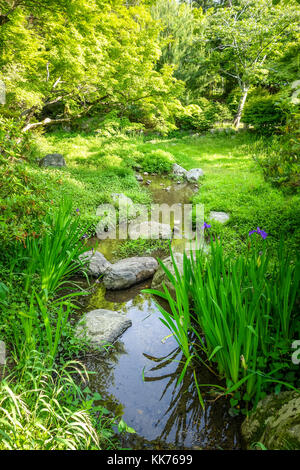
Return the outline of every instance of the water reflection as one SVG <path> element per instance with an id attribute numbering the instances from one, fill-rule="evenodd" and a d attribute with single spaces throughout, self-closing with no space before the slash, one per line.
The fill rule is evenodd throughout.
<path id="1" fill-rule="evenodd" d="M 149 287 L 149 281 L 126 291 L 105 293 L 103 286 L 91 298 L 88 308 L 108 308 L 126 314 L 132 321 L 132 325 L 115 344 L 113 349 L 105 358 L 94 355 L 86 359 L 89 370 L 96 372 L 91 377 L 91 388 L 100 393 L 107 408 L 123 417 L 125 421 L 137 431 L 137 435 L 127 435 L 122 445 L 134 448 L 176 449 L 196 447 L 205 448 L 235 448 L 239 446 L 238 435 L 238 422 L 228 416 L 226 402 L 219 400 L 215 403 L 206 407 L 205 412 L 201 408 L 193 382 L 192 372 L 190 368 L 179 386 L 175 386 L 184 365 L 181 352 L 175 340 L 172 336 L 162 341 L 170 332 L 159 319 L 160 313 L 152 298 L 139 290 Z M 205 367 L 197 371 L 198 383 L 212 383 L 213 377 Z"/>
<path id="2" fill-rule="evenodd" d="M 177 182 L 172 179 L 162 176 L 157 175 L 148 177 L 151 179 L 151 184 L 148 186 L 145 181 L 141 184 L 148 187 L 146 188 L 151 192 L 153 202 L 157 204 L 166 204 L 170 207 L 177 204 L 181 205 L 190 203 L 192 197 L 195 191 L 198 186 L 184 182 Z M 113 262 L 117 261 L 118 255 L 118 250 L 123 243 L 124 245 L 124 236 L 126 239 L 127 229 L 127 225 L 121 225 L 116 228 L 117 238 L 115 238 L 115 231 L 109 232 L 106 233 L 107 238 L 99 240 L 97 237 L 92 238 L 88 241 L 88 245 L 93 246 L 105 256 L 108 261 Z M 173 238 L 172 243 L 173 249 L 177 251 L 184 251 L 187 240 Z M 153 255 L 156 256 L 167 256 L 167 251 L 158 249 Z M 171 212 L 170 224 L 171 228 L 174 229 L 174 214 Z M 144 219 L 148 220 L 148 213 L 144 214 Z M 132 224 L 136 224 L 134 220 Z M 168 223 L 166 220 L 164 223 Z"/>

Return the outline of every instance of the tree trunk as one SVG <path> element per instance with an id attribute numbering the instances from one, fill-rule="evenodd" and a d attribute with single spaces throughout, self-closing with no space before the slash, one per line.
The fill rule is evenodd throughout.
<path id="1" fill-rule="evenodd" d="M 238 110 L 233 123 L 236 128 L 238 128 L 240 123 L 243 110 L 247 97 L 249 89 L 249 86 L 244 84 L 243 83 L 242 90 L 242 95 L 239 103 Z"/>

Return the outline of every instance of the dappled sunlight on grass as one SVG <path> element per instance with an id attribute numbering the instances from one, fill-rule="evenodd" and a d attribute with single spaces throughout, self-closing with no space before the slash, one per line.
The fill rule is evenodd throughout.
<path id="1" fill-rule="evenodd" d="M 49 198 L 58 200 L 62 193 L 71 196 L 75 205 L 79 206 L 88 219 L 95 216 L 95 209 L 99 204 L 111 201 L 111 192 L 123 192 L 136 203 L 150 203 L 150 193 L 138 184 L 134 175 L 133 165 L 144 161 L 145 156 L 151 159 L 152 152 L 163 151 L 174 157 L 174 161 L 188 169 L 199 167 L 203 169 L 205 176 L 200 182 L 199 190 L 193 198 L 193 202 L 204 204 L 206 220 L 211 210 L 229 212 L 230 220 L 224 226 L 215 221 L 211 222 L 212 230 L 225 239 L 225 250 L 238 251 L 247 240 L 248 231 L 258 226 L 264 228 L 276 242 L 281 229 L 289 233 L 291 245 L 298 243 L 300 237 L 297 231 L 297 219 L 299 215 L 299 202 L 297 196 L 287 196 L 265 182 L 259 168 L 254 161 L 253 156 L 261 151 L 260 140 L 254 134 L 243 132 L 233 135 L 213 135 L 197 136 L 184 135 L 174 138 L 157 138 L 148 142 L 141 137 L 129 137 L 121 134 L 110 138 L 104 138 L 94 134 L 70 134 L 58 132 L 44 136 L 40 136 L 37 141 L 37 155 L 44 155 L 49 152 L 61 152 L 67 161 L 67 167 L 59 170 L 41 170 L 53 188 Z"/>

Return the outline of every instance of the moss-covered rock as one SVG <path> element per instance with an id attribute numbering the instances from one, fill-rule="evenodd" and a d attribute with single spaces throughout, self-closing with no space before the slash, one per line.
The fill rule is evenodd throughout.
<path id="1" fill-rule="evenodd" d="M 266 448 L 271 450 L 286 449 L 300 449 L 300 393 L 294 392 L 283 392 L 277 395 L 273 394 L 268 396 L 259 402 L 256 409 L 242 424 L 242 434 L 248 449 L 254 442 L 261 442 Z"/>

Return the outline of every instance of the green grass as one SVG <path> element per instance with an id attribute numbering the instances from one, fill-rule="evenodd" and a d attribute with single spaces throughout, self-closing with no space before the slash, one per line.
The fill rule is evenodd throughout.
<path id="1" fill-rule="evenodd" d="M 173 155 L 175 161 L 187 169 L 201 167 L 205 174 L 198 191 L 193 198 L 193 202 L 204 204 L 205 220 L 209 220 L 210 210 L 225 211 L 230 214 L 230 221 L 224 226 L 212 221 L 212 232 L 222 236 L 225 243 L 225 251 L 240 252 L 247 241 L 248 231 L 259 226 L 269 233 L 271 239 L 276 243 L 279 239 L 279 232 L 283 231 L 287 234 L 291 246 L 296 247 L 300 241 L 299 221 L 300 211 L 299 196 L 285 194 L 264 181 L 262 174 L 253 157 L 264 157 L 264 143 L 254 134 L 243 132 L 231 135 L 221 134 L 208 134 L 204 136 L 180 135 L 173 138 L 167 138 L 148 141 L 142 137 L 128 137 L 120 134 L 110 138 L 105 138 L 95 134 L 80 134 L 57 131 L 52 133 L 36 137 L 34 148 L 31 153 L 31 164 L 20 170 L 23 190 L 8 198 L 2 197 L 1 203 L 7 206 L 7 212 L 12 214 L 4 230 L 4 239 L 8 232 L 12 233 L 11 238 L 24 237 L 24 233 L 37 229 L 35 222 L 40 214 L 39 226 L 44 223 L 44 218 L 50 204 L 58 206 L 63 196 L 72 199 L 74 209 L 79 208 L 83 222 L 92 223 L 91 234 L 97 222 L 96 209 L 99 204 L 112 202 L 111 193 L 124 193 L 136 203 L 149 203 L 151 199 L 149 192 L 136 181 L 133 166 L 147 160 L 151 154 L 159 152 L 160 158 L 166 151 L 168 156 Z M 39 168 L 36 161 L 49 152 L 58 152 L 64 155 L 67 166 L 61 169 Z M 41 205 L 40 212 L 33 209 Z M 24 213 L 24 207 L 28 208 L 29 213 Z"/>
<path id="2" fill-rule="evenodd" d="M 209 214 L 211 210 L 228 212 L 230 216 L 229 222 L 224 226 L 215 221 L 211 221 L 212 231 L 223 238 L 225 245 L 225 251 L 238 252 L 248 243 L 247 235 L 250 230 L 258 226 L 266 231 L 277 245 L 281 231 L 289 238 L 289 242 L 292 247 L 299 247 L 300 241 L 299 219 L 300 215 L 300 195 L 288 195 L 273 187 L 263 179 L 262 173 L 256 164 L 253 157 L 257 155 L 263 156 L 263 142 L 254 134 L 241 132 L 235 135 L 207 135 L 203 137 L 186 136 L 182 138 L 167 139 L 151 144 L 147 143 L 139 146 L 139 150 L 146 152 L 158 148 L 173 154 L 176 162 L 188 170 L 192 168 L 199 167 L 203 169 L 205 174 L 198 192 L 193 199 L 194 203 L 204 204 L 205 220 L 209 222 Z"/>
<path id="3" fill-rule="evenodd" d="M 116 447 L 113 428 L 116 420 L 106 416 L 108 412 L 105 408 L 95 405 L 95 401 L 99 401 L 99 394 L 92 395 L 87 387 L 82 387 L 77 383 L 84 384 L 88 383 L 88 373 L 82 365 L 74 361 L 66 363 L 59 370 L 49 366 L 43 355 L 33 352 L 24 365 L 16 368 L 0 382 L 0 419 L 1 423 L 0 440 L 0 450 L 91 450 L 112 449 Z"/>

